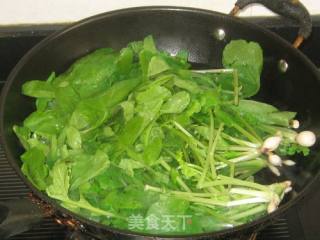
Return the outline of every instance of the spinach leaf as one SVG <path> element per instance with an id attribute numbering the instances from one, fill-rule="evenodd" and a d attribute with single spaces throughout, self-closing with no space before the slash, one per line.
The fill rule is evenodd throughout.
<path id="1" fill-rule="evenodd" d="M 238 71 L 239 81 L 243 89 L 242 90 L 243 97 L 249 97 L 255 95 L 258 91 L 260 87 L 260 75 L 262 70 L 263 64 L 263 55 L 261 47 L 257 43 L 253 42 L 247 42 L 244 40 L 233 40 L 226 46 L 223 52 L 223 66 L 226 68 L 233 68 Z"/>
<path id="2" fill-rule="evenodd" d="M 72 148 L 75 149 L 81 149 L 82 142 L 80 132 L 75 128 L 71 126 L 66 128 L 66 136 L 68 145 Z"/>
<path id="3" fill-rule="evenodd" d="M 45 190 L 47 186 L 47 179 L 49 172 L 48 166 L 46 164 L 46 157 L 42 150 L 36 147 L 33 147 L 25 152 L 21 157 L 23 164 L 21 170 L 35 186 L 40 190 Z"/>
<path id="4" fill-rule="evenodd" d="M 71 125 L 80 130 L 84 130 L 88 131 L 98 127 L 110 116 L 110 112 L 112 107 L 119 103 L 126 98 L 131 91 L 139 84 L 140 80 L 138 79 L 132 79 L 128 80 L 121 81 L 112 85 L 109 89 L 97 96 L 85 99 L 79 102 L 75 110 L 72 114 L 70 121 Z"/>
<path id="5" fill-rule="evenodd" d="M 118 166 L 127 174 L 130 176 L 134 176 L 135 169 L 140 169 L 146 167 L 141 162 L 133 160 L 128 158 L 124 158 L 123 160 L 122 158 Z"/>
<path id="6" fill-rule="evenodd" d="M 117 167 L 110 165 L 110 167 L 106 169 L 101 173 L 95 177 L 95 181 L 97 182 L 100 187 L 102 191 L 112 191 L 112 190 L 125 187 L 128 184 L 126 183 L 131 181 L 132 180 Z"/>
<path id="7" fill-rule="evenodd" d="M 289 127 L 290 123 L 291 120 L 296 116 L 296 112 L 283 111 L 279 111 L 278 109 L 271 105 L 251 100 L 241 100 L 238 106 L 233 106 L 233 109 L 238 112 L 243 116 L 248 119 L 252 121 L 257 122 L 273 125 L 277 125 L 282 126 Z"/>
<path id="8" fill-rule="evenodd" d="M 122 209 L 126 209 L 131 210 L 143 208 L 142 202 L 138 200 L 141 200 L 139 199 L 135 199 L 130 193 L 126 192 L 116 191 L 111 191 L 107 196 L 102 202 L 101 205 L 102 205 L 107 209 L 115 209 L 117 210 Z M 126 199 L 126 201 L 123 201 L 123 199 Z"/>
<path id="9" fill-rule="evenodd" d="M 169 65 L 168 65 L 164 59 L 159 56 L 153 56 L 150 61 L 149 64 L 148 68 L 148 72 L 147 76 L 150 77 L 154 76 L 158 74 L 166 71 L 170 69 Z"/>
<path id="10" fill-rule="evenodd" d="M 159 201 L 158 201 L 151 205 L 148 211 L 147 215 L 149 215 L 153 214 L 158 216 L 165 215 L 175 214 L 178 215 L 183 215 L 186 211 L 189 205 L 188 202 L 172 197 L 164 195 L 161 195 Z"/>
<path id="11" fill-rule="evenodd" d="M 77 201 L 70 199 L 68 194 L 70 185 L 69 180 L 70 182 L 69 170 L 67 166 L 64 162 L 57 162 L 54 166 L 50 174 L 53 180 L 52 184 L 47 187 L 46 191 L 49 196 L 58 200 L 62 201 L 62 205 L 79 213 L 78 208 L 88 210 L 92 215 L 101 216 L 113 217 L 116 215 L 114 214 L 95 207 L 90 204 L 81 194 L 80 199 Z"/>
<path id="12" fill-rule="evenodd" d="M 88 131 L 96 128 L 102 124 L 109 116 L 109 111 L 105 109 L 100 101 L 95 101 L 95 99 L 92 99 L 88 100 L 83 100 L 79 102 L 72 114 L 70 120 L 70 125 L 81 131 Z"/>
<path id="13" fill-rule="evenodd" d="M 113 107 L 117 104 L 124 100 L 138 85 L 141 81 L 141 78 L 131 78 L 133 79 L 129 79 L 118 82 L 114 84 L 108 89 L 97 96 L 89 99 L 87 99 L 93 102 L 91 103 L 97 103 L 105 109 L 107 109 Z"/>
<path id="14" fill-rule="evenodd" d="M 163 100 L 167 99 L 171 96 L 171 92 L 166 88 L 161 86 L 153 86 L 148 89 L 144 91 L 137 94 L 136 99 L 137 103 L 140 104 L 146 104 L 146 106 L 149 102 Z"/>
<path id="15" fill-rule="evenodd" d="M 38 80 L 32 80 L 34 81 L 29 81 L 23 84 L 22 88 L 22 92 L 23 94 L 31 97 L 40 98 L 53 98 L 55 97 L 54 90 L 53 86 L 50 83 Z"/>
<path id="16" fill-rule="evenodd" d="M 29 145 L 28 141 L 31 135 L 31 132 L 28 128 L 24 127 L 20 127 L 16 125 L 14 125 L 13 128 L 14 133 L 16 134 L 19 139 L 19 140 L 23 147 L 27 150 L 30 148 Z"/>
<path id="17" fill-rule="evenodd" d="M 196 94 L 202 91 L 201 90 L 201 89 L 196 82 L 191 81 L 182 79 L 180 77 L 176 76 L 174 78 L 174 84 L 181 89 L 183 89 L 189 91 L 191 93 Z"/>
<path id="18" fill-rule="evenodd" d="M 51 99 L 47 98 L 38 98 L 36 101 L 36 108 L 38 111 L 42 111 L 42 112 L 48 109 L 49 106 L 52 101 Z"/>
<path id="19" fill-rule="evenodd" d="M 127 122 L 131 119 L 133 118 L 134 114 L 134 102 L 132 101 L 125 101 L 120 104 L 120 105 L 122 109 L 125 121 L 126 122 Z"/>
<path id="20" fill-rule="evenodd" d="M 268 115 L 268 122 L 265 122 L 265 123 L 277 125 L 289 127 L 290 125 L 290 121 L 294 119 L 297 113 L 295 112 L 283 111 L 279 112 L 281 111 L 277 112 L 270 113 L 269 117 Z"/>
<path id="21" fill-rule="evenodd" d="M 125 48 L 120 51 L 120 55 L 118 59 L 117 60 L 117 66 L 116 64 L 117 69 L 121 74 L 125 74 L 129 73 L 133 66 L 132 64 L 133 62 L 133 51 L 130 49 L 132 48 Z"/>
<path id="22" fill-rule="evenodd" d="M 278 110 L 277 108 L 269 104 L 252 100 L 248 100 L 242 99 L 244 100 L 240 100 L 238 107 L 239 112 L 248 113 L 269 114 L 267 113 L 277 112 Z"/>
<path id="23" fill-rule="evenodd" d="M 70 84 L 66 86 L 57 86 L 55 89 L 55 109 L 62 115 L 68 115 L 73 112 L 80 100 L 80 96 L 79 95 Z"/>
<path id="24" fill-rule="evenodd" d="M 143 118 L 143 122 L 142 127 L 143 129 L 150 123 L 159 115 L 161 107 L 164 101 L 170 97 L 171 96 L 171 92 L 166 88 L 161 86 L 155 85 L 157 86 L 153 86 L 146 90 L 137 94 L 136 99 L 137 104 L 136 109 L 137 115 Z"/>
<path id="25" fill-rule="evenodd" d="M 110 163 L 108 155 L 104 152 L 99 150 L 93 156 L 82 153 L 76 155 L 72 155 L 68 158 L 72 158 L 73 163 L 71 169 L 71 179 L 70 181 L 71 189 L 75 189 L 81 185 L 82 184 L 87 182 L 97 176 L 101 173 L 107 168 L 109 167 Z"/>
<path id="26" fill-rule="evenodd" d="M 155 42 L 152 36 L 150 34 L 149 36 L 145 37 L 143 41 L 143 49 L 150 52 L 154 54 L 158 52 L 157 48 L 156 47 Z"/>
<path id="27" fill-rule="evenodd" d="M 119 137 L 118 137 L 121 144 L 122 145 L 127 146 L 131 146 L 138 138 L 142 132 L 145 126 L 144 125 L 144 121 L 143 117 L 139 116 L 135 116 L 137 117 L 134 117 L 130 120 L 127 123 L 124 127 L 122 131 L 120 132 Z"/>
<path id="28" fill-rule="evenodd" d="M 171 224 L 172 229 L 169 230 L 172 232 L 176 231 L 178 232 L 182 230 L 177 228 L 179 227 L 177 226 L 182 226 L 183 222 L 182 224 L 183 219 L 178 217 L 180 216 L 184 216 L 189 206 L 189 203 L 185 201 L 178 199 L 175 198 L 171 196 L 161 195 L 159 201 L 156 202 L 151 205 L 146 215 L 146 219 L 151 219 L 149 218 L 158 219 L 163 219 L 163 221 L 166 221 L 162 218 L 166 217 L 170 217 L 171 215 L 172 226 Z M 154 232 L 158 233 L 170 231 L 164 226 L 163 227 L 156 229 L 153 230 L 153 234 Z"/>
<path id="29" fill-rule="evenodd" d="M 34 112 L 29 115 L 24 121 L 24 126 L 25 126 L 33 132 L 35 132 L 45 134 L 56 134 L 63 128 L 64 124 L 63 120 L 61 119 L 57 116 L 57 112 L 52 110 L 50 110 L 45 112 L 39 111 Z"/>
<path id="30" fill-rule="evenodd" d="M 46 191 L 49 196 L 59 200 L 63 201 L 69 198 L 68 195 L 70 185 L 69 180 L 70 182 L 69 171 L 67 165 L 63 162 L 57 162 L 53 167 L 51 171 L 50 170 L 50 175 L 52 179 L 52 184 L 46 188 Z"/>
<path id="31" fill-rule="evenodd" d="M 164 103 L 160 111 L 163 113 L 171 113 L 171 114 L 175 113 L 177 114 L 182 112 L 186 109 L 190 102 L 190 96 L 187 92 L 183 91 L 181 91 L 175 94 Z"/>
<path id="32" fill-rule="evenodd" d="M 83 98 L 91 96 L 100 92 L 108 88 L 112 84 L 112 80 L 111 76 L 115 71 L 118 54 L 113 52 L 110 48 L 104 48 L 103 49 L 99 49 L 88 55 L 78 60 L 70 67 L 68 71 L 61 75 L 56 78 L 52 83 L 56 86 L 66 86 L 67 84 L 71 84 L 78 94 Z"/>
<path id="33" fill-rule="evenodd" d="M 143 158 L 144 162 L 148 165 L 151 165 L 155 163 L 158 159 L 162 150 L 162 138 L 160 137 L 156 137 L 152 139 L 149 141 L 148 145 L 145 146 L 143 154 Z"/>

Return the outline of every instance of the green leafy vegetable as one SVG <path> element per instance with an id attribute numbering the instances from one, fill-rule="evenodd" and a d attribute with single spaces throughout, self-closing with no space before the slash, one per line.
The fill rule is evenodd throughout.
<path id="1" fill-rule="evenodd" d="M 47 179 L 49 171 L 48 167 L 46 164 L 45 159 L 46 157 L 43 152 L 39 149 L 35 147 L 34 147 L 25 152 L 21 157 L 23 163 L 22 167 L 22 171 L 37 188 L 41 190 L 45 190 L 47 186 Z"/>
<path id="2" fill-rule="evenodd" d="M 217 231 L 249 222 L 277 208 L 285 193 L 290 190 L 290 181 L 262 184 L 255 180 L 256 174 L 266 167 L 277 175 L 281 174 L 279 165 L 294 165 L 292 160 L 283 161 L 278 155 L 290 158 L 296 154 L 309 155 L 310 140 L 304 136 L 314 137 L 309 131 L 297 140 L 298 133 L 294 129 L 299 125 L 293 112 L 280 110 L 269 104 L 247 99 L 257 93 L 260 87 L 260 76 L 263 64 L 263 54 L 259 44 L 242 40 L 231 41 L 224 49 L 222 62 L 225 68 L 200 71 L 190 69 L 187 52 L 181 50 L 175 57 L 158 50 L 152 37 L 148 36 L 142 41 L 133 42 L 118 52 L 106 48 L 96 50 L 73 63 L 67 71 L 57 76 L 53 72 L 46 81 L 34 80 L 24 83 L 22 93 L 30 97 L 36 98 L 35 109 L 20 125 L 14 125 L 13 129 L 26 152 L 21 155 L 23 173 L 37 188 L 56 200 L 64 207 L 92 220 L 117 228 L 147 233 L 172 234 L 197 234 L 206 231 Z"/>
<path id="3" fill-rule="evenodd" d="M 85 183 L 90 180 L 96 176 L 97 176 L 107 168 L 108 168 L 110 163 L 108 155 L 102 151 L 99 150 L 92 156 L 81 153 L 77 155 L 71 155 L 69 160 L 75 162 L 72 164 L 71 171 L 71 188 L 74 189 L 78 187 L 82 184 Z"/>
<path id="4" fill-rule="evenodd" d="M 244 40 L 233 40 L 226 46 L 223 52 L 223 59 L 222 59 L 224 67 L 229 68 L 233 68 L 237 69 L 239 75 L 239 79 L 240 83 L 243 88 L 243 97 L 249 97 L 255 95 L 258 91 L 260 87 L 260 75 L 262 70 L 263 64 L 263 53 L 261 48 L 258 43 L 252 42 L 247 42 Z"/>
<path id="5" fill-rule="evenodd" d="M 23 94 L 31 97 L 42 98 L 54 98 L 55 96 L 52 85 L 50 83 L 42 81 L 36 80 L 32 81 L 30 81 L 25 83 L 22 88 L 22 90 Z"/>
<path id="6" fill-rule="evenodd" d="M 80 96 L 85 98 L 101 92 L 109 87 L 113 82 L 112 76 L 115 72 L 115 63 L 119 53 L 113 53 L 111 49 L 106 48 L 104 49 L 100 49 L 78 60 L 70 67 L 68 71 L 61 75 L 56 78 L 53 82 L 53 86 L 66 86 L 71 85 Z"/>
<path id="7" fill-rule="evenodd" d="M 190 102 L 190 94 L 184 91 L 181 91 L 177 93 L 170 98 L 168 100 L 161 108 L 161 112 L 164 113 L 180 113 L 184 111 L 189 104 Z"/>

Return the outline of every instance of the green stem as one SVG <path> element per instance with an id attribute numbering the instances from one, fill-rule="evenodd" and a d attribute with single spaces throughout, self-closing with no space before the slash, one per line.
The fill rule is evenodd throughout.
<path id="1" fill-rule="evenodd" d="M 209 134 L 209 144 L 207 154 L 207 160 L 210 154 L 210 150 L 212 147 L 214 140 L 214 123 L 212 111 L 210 109 L 209 114 L 210 121 Z"/>
<path id="2" fill-rule="evenodd" d="M 235 221 L 238 220 L 249 217 L 250 216 L 255 215 L 262 212 L 266 212 L 267 208 L 267 206 L 266 204 L 262 204 L 262 205 L 257 206 L 251 209 L 244 211 L 243 211 L 240 213 L 235 215 L 231 215 L 230 218 L 231 219 Z"/>
<path id="3" fill-rule="evenodd" d="M 194 142 L 190 140 L 191 139 L 184 134 L 175 129 L 170 128 L 166 127 L 172 132 L 183 140 L 187 142 L 190 148 L 191 149 L 195 159 L 198 161 L 201 166 L 204 166 L 204 162 L 205 162 L 201 155 L 202 155 L 200 150 L 199 150 Z M 169 154 L 175 158 L 177 157 L 172 153 L 170 152 Z M 164 150 L 168 152 L 167 148 L 166 150 L 165 148 Z"/>
<path id="4" fill-rule="evenodd" d="M 190 189 L 179 175 L 177 178 L 176 176 L 177 183 L 187 192 L 191 193 L 192 191 Z"/>
<path id="5" fill-rule="evenodd" d="M 202 188 L 213 187 L 221 185 L 234 185 L 243 186 L 256 189 L 267 192 L 270 192 L 270 189 L 266 186 L 252 182 L 242 180 L 225 176 L 221 175 L 220 174 L 217 178 L 221 180 L 217 180 L 203 183 Z"/>
<path id="6" fill-rule="evenodd" d="M 252 190 L 245 188 L 232 188 L 231 190 L 230 188 L 230 193 L 235 194 L 245 195 L 257 197 L 269 199 L 271 199 L 272 195 L 271 193 L 268 193 L 264 191 L 260 191 Z"/>
<path id="7" fill-rule="evenodd" d="M 64 199 L 56 198 L 58 199 L 64 203 L 70 204 L 73 207 L 77 207 L 79 208 L 88 210 L 92 212 L 92 213 L 96 213 L 101 215 L 109 217 L 113 217 L 121 219 L 126 219 L 122 217 L 113 213 L 97 208 L 94 207 L 88 204 L 84 205 L 83 203 L 76 201 L 75 201 L 68 199 Z"/>
<path id="8" fill-rule="evenodd" d="M 190 208 L 191 209 L 195 212 L 199 213 L 200 211 L 204 213 L 204 214 L 208 214 L 213 217 L 217 220 L 221 222 L 223 222 L 227 224 L 232 224 L 232 226 L 235 222 L 227 217 L 222 213 L 219 213 L 215 210 L 217 209 L 212 209 L 212 208 L 205 205 L 197 204 L 195 205 L 191 205 Z"/>
<path id="9" fill-rule="evenodd" d="M 239 84 L 238 71 L 235 69 L 208 69 L 206 70 L 192 70 L 192 72 L 197 73 L 215 73 L 213 74 L 222 73 L 228 73 L 233 75 L 233 88 L 234 88 L 233 92 L 230 91 L 231 94 L 232 92 L 234 96 L 234 104 L 237 105 L 239 104 Z"/>
<path id="10" fill-rule="evenodd" d="M 235 164 L 231 164 L 230 167 L 230 175 L 228 175 L 232 178 L 236 177 L 235 176 Z M 231 185 L 229 185 L 229 190 L 231 187 Z"/>
<path id="11" fill-rule="evenodd" d="M 227 207 L 228 202 L 222 201 L 211 199 L 206 198 L 194 197 L 193 196 L 187 197 L 180 195 L 180 196 L 178 195 L 177 197 L 184 200 L 196 203 L 202 203 L 207 205 L 211 205 Z"/>
<path id="12" fill-rule="evenodd" d="M 229 176 L 233 178 L 235 174 L 235 163 L 229 161 L 218 155 L 216 155 L 216 157 L 219 161 L 223 162 L 229 166 L 230 168 L 230 174 Z M 228 187 L 230 190 L 231 185 L 229 183 Z"/>
<path id="13" fill-rule="evenodd" d="M 233 124 L 233 127 L 242 134 L 246 137 L 251 141 L 255 143 L 261 144 L 260 143 L 262 142 L 250 133 L 237 124 Z"/>
<path id="14" fill-rule="evenodd" d="M 209 198 L 213 196 L 213 193 L 204 193 L 186 192 L 178 191 L 162 189 L 162 188 L 152 186 L 148 185 L 145 185 L 145 191 L 151 191 L 166 194 L 179 195 L 187 197 L 193 196 L 196 197 L 200 197 Z"/>
<path id="15" fill-rule="evenodd" d="M 257 133 L 253 127 L 246 121 L 246 119 L 241 116 L 238 111 L 236 111 L 233 109 L 229 109 L 233 114 L 231 115 L 235 115 L 240 122 L 241 122 L 242 126 L 244 126 L 249 132 L 251 136 L 253 136 L 254 140 L 255 138 L 257 142 L 261 144 L 262 143 L 262 139 L 261 138 Z M 237 126 L 240 127 L 240 125 Z"/>
<path id="16" fill-rule="evenodd" d="M 270 201 L 269 199 L 257 197 L 253 197 L 255 198 L 249 198 L 237 200 L 232 201 L 228 202 L 227 206 L 230 207 L 235 207 L 243 205 L 252 204 L 261 203 L 265 203 Z"/>
<path id="17" fill-rule="evenodd" d="M 248 152 L 253 151 L 251 152 L 255 151 L 256 153 L 257 148 L 247 147 L 240 146 L 236 146 L 230 145 L 231 146 L 221 147 L 217 147 L 216 150 L 219 151 L 241 151 L 239 152 L 243 151 Z"/>
<path id="18" fill-rule="evenodd" d="M 187 150 L 187 144 L 183 149 L 183 153 L 185 157 L 186 162 L 190 163 L 189 153 L 188 155 Z"/>
<path id="19" fill-rule="evenodd" d="M 223 129 L 224 125 L 222 124 L 221 123 L 217 132 L 213 143 L 211 148 L 209 152 L 209 158 L 211 166 L 212 178 L 215 179 L 217 175 L 216 173 L 215 164 L 215 153 L 216 147 L 220 137 L 220 135 Z"/>
<path id="20" fill-rule="evenodd" d="M 200 188 L 205 179 L 210 165 L 212 177 L 214 180 L 216 177 L 215 161 L 214 156 L 215 149 L 222 130 L 223 128 L 223 124 L 220 124 L 220 125 L 214 140 L 213 141 L 213 136 L 214 124 L 213 119 L 212 112 L 210 112 L 210 126 L 209 145 L 206 160 L 204 167 L 204 169 L 200 179 L 199 179 L 197 187 Z"/>
<path id="21" fill-rule="evenodd" d="M 230 207 L 249 204 L 265 202 L 267 200 L 259 198 L 254 198 L 244 199 L 232 201 L 225 201 L 217 200 L 209 198 L 206 198 L 203 196 L 210 197 L 210 195 L 198 193 L 187 192 L 185 193 L 177 191 L 169 191 L 155 187 L 150 186 L 146 184 L 145 189 L 147 191 L 153 191 L 163 193 L 167 193 L 175 195 L 175 197 L 188 201 L 196 203 L 204 204 L 208 206 L 212 205 L 217 206 Z"/>
<path id="22" fill-rule="evenodd" d="M 213 187 L 210 187 L 205 190 L 208 190 L 210 193 L 215 194 L 219 194 L 220 196 L 221 193 L 222 192 L 217 189 Z"/>
<path id="23" fill-rule="evenodd" d="M 171 168 L 169 164 L 163 160 L 160 161 L 161 166 L 167 170 L 169 173 L 171 170 Z"/>
<path id="24" fill-rule="evenodd" d="M 219 155 L 216 155 L 216 156 L 218 160 L 226 164 L 222 164 L 217 167 L 217 169 L 221 169 L 226 167 L 227 165 L 234 164 L 241 162 L 250 161 L 258 158 L 261 154 L 262 153 L 246 153 L 238 157 L 230 159 L 226 159 Z"/>
<path id="25" fill-rule="evenodd" d="M 190 133 L 177 122 L 175 121 L 173 121 L 174 125 L 184 134 L 195 144 L 199 146 L 204 149 L 206 149 L 206 146 L 205 146 Z"/>
<path id="26" fill-rule="evenodd" d="M 174 76 L 172 75 L 164 75 L 166 76 L 162 76 L 157 79 L 153 81 L 148 84 L 143 83 L 145 84 L 139 85 L 142 87 L 140 87 L 135 91 L 141 91 L 149 88 L 156 85 L 160 85 L 159 86 L 164 84 L 169 81 L 173 79 Z"/>
<path id="27" fill-rule="evenodd" d="M 273 135 L 274 135 L 278 132 L 281 132 L 282 136 L 289 139 L 290 141 L 295 142 L 295 139 L 297 135 L 297 133 L 293 130 L 286 128 L 274 126 L 270 126 L 263 124 L 262 124 L 258 126 L 261 130 Z"/>
<path id="28" fill-rule="evenodd" d="M 239 84 L 238 73 L 237 69 L 234 69 L 233 72 L 233 78 L 234 94 L 234 103 L 235 105 L 239 105 Z"/>
<path id="29" fill-rule="evenodd" d="M 230 95 L 234 95 L 234 91 L 226 90 L 221 90 L 221 93 L 230 94 Z M 233 101 L 228 101 L 228 103 L 233 104 L 234 103 L 234 99 Z"/>
<path id="30" fill-rule="evenodd" d="M 205 165 L 205 161 L 201 155 L 201 152 L 195 147 L 191 145 L 189 145 L 190 149 L 191 149 L 195 159 L 197 160 L 202 167 Z"/>
<path id="31" fill-rule="evenodd" d="M 241 185 L 257 189 L 263 191 L 270 192 L 269 186 L 264 186 L 264 185 L 253 182 L 251 182 L 234 178 L 232 178 L 225 176 L 221 175 L 219 176 L 221 180 L 231 181 L 233 185 Z"/>
<path id="32" fill-rule="evenodd" d="M 231 136 L 225 133 L 222 133 L 222 137 L 225 138 L 225 139 L 235 143 L 239 145 L 241 145 L 253 148 L 258 148 L 262 145 L 260 144 L 258 144 L 247 141 L 237 138 Z"/>
<path id="33" fill-rule="evenodd" d="M 204 172 L 203 171 L 203 168 L 197 165 L 190 163 L 186 163 L 187 166 L 191 168 L 192 168 L 200 173 Z"/>
<path id="34" fill-rule="evenodd" d="M 233 73 L 234 71 L 234 69 L 205 69 L 203 70 L 192 70 L 192 72 L 197 73 Z"/>
<path id="35" fill-rule="evenodd" d="M 245 154 L 242 156 L 236 158 L 230 159 L 227 160 L 231 162 L 233 163 L 237 163 L 239 162 L 248 161 L 254 159 L 255 159 L 261 155 L 261 152 L 257 152 L 258 151 L 254 152 L 249 152 Z"/>

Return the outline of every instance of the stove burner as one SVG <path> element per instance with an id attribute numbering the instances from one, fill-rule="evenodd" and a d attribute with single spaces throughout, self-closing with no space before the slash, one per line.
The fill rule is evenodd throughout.
<path id="1" fill-rule="evenodd" d="M 85 234 L 86 233 L 84 233 L 80 231 L 76 230 L 74 231 L 68 231 L 68 234 L 67 232 L 65 240 L 99 240 L 97 239 Z"/>

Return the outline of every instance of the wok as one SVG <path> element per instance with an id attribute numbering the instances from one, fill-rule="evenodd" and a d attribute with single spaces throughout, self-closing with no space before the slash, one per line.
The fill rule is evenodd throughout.
<path id="1" fill-rule="evenodd" d="M 18 200 L 0 203 L 0 223 L 0 238 L 2 239 L 27 229 L 45 214 L 58 217 L 60 222 L 88 233 L 101 239 L 109 238 L 130 239 L 162 239 L 166 238 L 183 239 L 228 239 L 245 237 L 259 230 L 271 222 L 278 216 L 303 199 L 310 190 L 316 190 L 316 186 L 319 182 L 320 156 L 316 151 L 319 146 L 315 146 L 313 151 L 308 157 L 301 159 L 294 168 L 284 168 L 282 172 L 285 178 L 293 181 L 294 191 L 286 197 L 280 207 L 273 213 L 241 226 L 216 232 L 205 232 L 197 235 L 181 236 L 163 236 L 138 233 L 114 228 L 100 224 L 73 213 L 62 207 L 55 201 L 42 192 L 36 189 L 20 170 L 21 165 L 20 156 L 23 150 L 17 138 L 11 129 L 13 125 L 22 122 L 24 118 L 34 110 L 33 101 L 21 94 L 21 87 L 24 82 L 31 79 L 45 79 L 53 70 L 60 74 L 75 60 L 98 48 L 105 47 L 110 47 L 118 50 L 132 41 L 143 39 L 147 35 L 152 34 L 156 40 L 158 48 L 174 54 L 183 49 L 187 50 L 190 54 L 189 60 L 194 68 L 220 68 L 223 47 L 232 39 L 244 39 L 258 42 L 264 50 L 264 67 L 262 75 L 262 86 L 257 99 L 273 104 L 282 109 L 291 110 L 298 112 L 298 118 L 303 124 L 302 129 L 306 128 L 314 131 L 319 137 L 320 129 L 320 76 L 316 67 L 300 51 L 278 36 L 269 31 L 240 19 L 215 12 L 197 9 L 177 7 L 142 7 L 109 12 L 86 19 L 52 35 L 40 43 L 26 54 L 15 67 L 9 76 L 2 93 L 0 116 L 1 138 L 9 161 L 19 175 L 32 191 L 35 197 L 36 204 L 32 204 L 30 200 Z M 264 172 L 260 176 L 261 182 L 278 181 L 282 180 L 268 172 Z M 301 43 L 301 39 L 309 34 L 304 28 L 299 32 L 300 36 L 297 46 Z M 282 64 L 282 71 L 278 70 L 280 59 Z M 45 208 L 45 213 L 41 212 Z"/>

